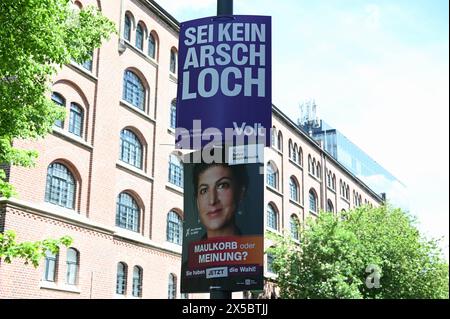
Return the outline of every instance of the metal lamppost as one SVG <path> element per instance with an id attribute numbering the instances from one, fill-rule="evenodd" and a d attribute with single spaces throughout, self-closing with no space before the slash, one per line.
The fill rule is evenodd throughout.
<path id="1" fill-rule="evenodd" d="M 217 16 L 226 15 L 233 15 L 233 0 L 217 0 Z M 232 297 L 232 292 L 230 291 L 221 290 L 215 289 L 211 289 L 210 292 L 210 299 L 231 299 Z"/>

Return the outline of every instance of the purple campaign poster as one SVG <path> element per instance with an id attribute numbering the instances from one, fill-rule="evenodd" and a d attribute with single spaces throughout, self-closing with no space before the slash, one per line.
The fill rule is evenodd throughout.
<path id="1" fill-rule="evenodd" d="M 256 16 L 236 15 L 234 16 L 217 16 L 198 19 L 181 23 L 180 30 L 178 62 L 177 112 L 176 135 L 176 148 L 191 149 L 200 149 L 206 145 L 222 144 L 224 143 L 236 145 L 249 144 L 263 144 L 270 146 L 271 113 L 272 103 L 271 74 L 271 16 Z"/>

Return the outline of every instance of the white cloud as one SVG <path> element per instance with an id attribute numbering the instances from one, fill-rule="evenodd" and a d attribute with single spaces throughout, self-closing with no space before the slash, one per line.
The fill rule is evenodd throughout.
<path id="1" fill-rule="evenodd" d="M 184 21 L 197 18 L 200 18 L 204 16 L 211 16 L 216 14 L 216 0 L 197 0 L 193 1 L 181 0 L 157 0 L 155 1 L 179 21 Z"/>

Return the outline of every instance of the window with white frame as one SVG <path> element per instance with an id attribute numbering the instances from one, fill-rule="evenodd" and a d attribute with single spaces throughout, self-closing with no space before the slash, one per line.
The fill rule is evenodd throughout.
<path id="1" fill-rule="evenodd" d="M 317 213 L 318 212 L 317 197 L 317 196 L 314 190 L 312 188 L 309 192 L 309 208 L 311 212 Z"/>
<path id="2" fill-rule="evenodd" d="M 53 162 L 55 163 L 50 164 L 47 171 L 47 181 L 46 186 L 45 201 L 50 203 L 70 209 L 74 209 L 75 204 L 75 200 L 76 186 L 74 177 L 66 166 L 57 162 Z"/>
<path id="3" fill-rule="evenodd" d="M 273 230 L 278 230 L 278 215 L 276 211 L 272 205 L 270 203 L 267 207 L 267 227 Z"/>
<path id="4" fill-rule="evenodd" d="M 133 273 L 132 292 L 132 296 L 137 297 L 142 297 L 142 283 L 143 271 L 141 267 L 139 266 L 134 266 Z"/>
<path id="5" fill-rule="evenodd" d="M 47 250 L 45 254 L 44 273 L 43 280 L 46 281 L 51 282 L 55 282 L 56 280 L 57 266 L 58 254 L 53 253 L 49 250 Z"/>
<path id="6" fill-rule="evenodd" d="M 122 262 L 119 262 L 117 266 L 117 270 L 116 287 L 116 294 L 123 295 L 127 294 L 126 293 L 127 281 L 127 276 L 128 268 L 126 264 Z"/>
<path id="7" fill-rule="evenodd" d="M 182 244 L 182 220 L 179 214 L 174 211 L 170 211 L 167 216 L 167 241 L 180 245 Z"/>
<path id="8" fill-rule="evenodd" d="M 133 197 L 127 193 L 123 192 L 119 194 L 117 199 L 116 214 L 116 226 L 136 232 L 138 232 L 140 223 L 139 220 L 140 214 L 139 207 L 137 203 Z"/>
<path id="9" fill-rule="evenodd" d="M 138 76 L 133 72 L 129 70 L 124 71 L 123 92 L 123 99 L 132 105 L 139 109 L 143 111 L 144 110 L 145 96 L 145 88 L 142 82 Z"/>
<path id="10" fill-rule="evenodd" d="M 171 154 L 169 158 L 169 182 L 179 187 L 183 188 L 183 167 L 182 163 L 180 159 L 177 155 L 173 154 Z"/>
<path id="11" fill-rule="evenodd" d="M 66 283 L 69 285 L 76 285 L 78 280 L 79 262 L 79 253 L 76 249 L 72 248 L 69 248 L 67 252 L 67 256 L 66 265 L 67 266 Z"/>

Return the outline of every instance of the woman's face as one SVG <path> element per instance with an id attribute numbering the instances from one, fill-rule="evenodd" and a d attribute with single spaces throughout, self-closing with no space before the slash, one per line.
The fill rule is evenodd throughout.
<path id="1" fill-rule="evenodd" d="M 236 192 L 237 185 L 232 171 L 229 167 L 217 165 L 209 167 L 199 175 L 197 199 L 197 205 L 201 222 L 206 228 L 209 234 L 214 233 L 220 236 L 220 231 L 225 232 L 228 230 L 234 231 L 234 217 L 237 201 L 235 196 L 238 196 L 240 201 L 242 195 Z"/>

